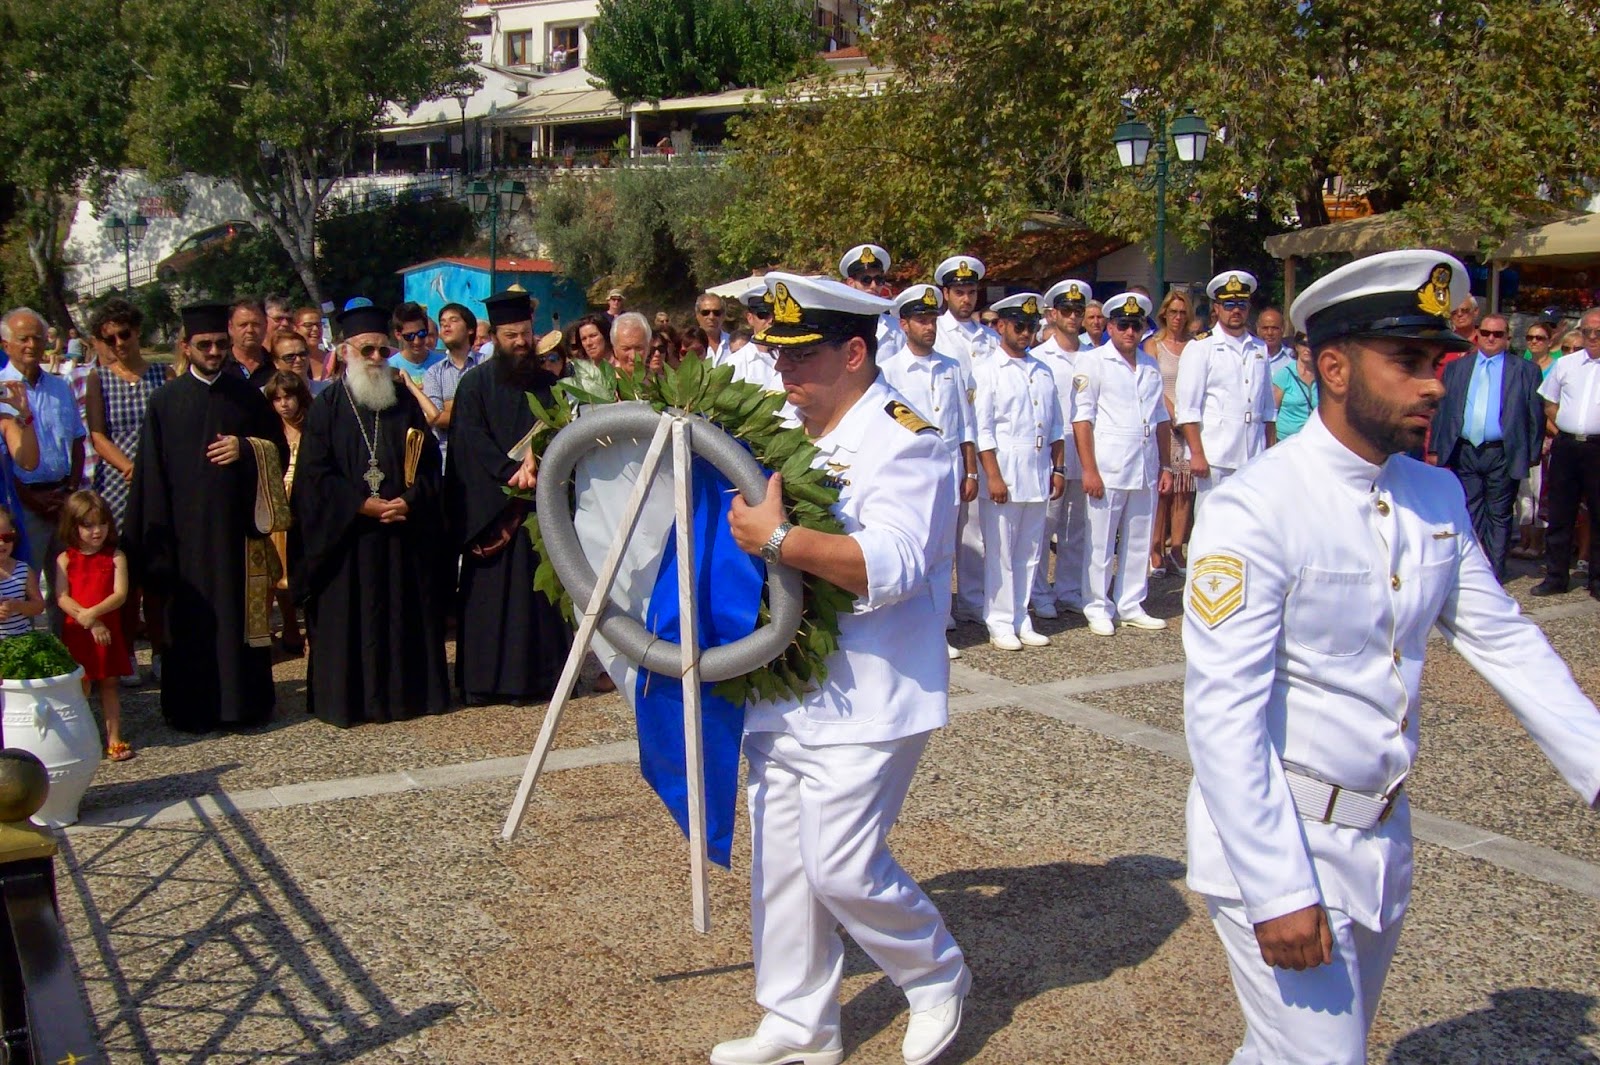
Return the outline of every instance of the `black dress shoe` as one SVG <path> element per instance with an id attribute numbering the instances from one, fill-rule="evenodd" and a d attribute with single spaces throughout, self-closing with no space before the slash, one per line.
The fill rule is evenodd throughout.
<path id="1" fill-rule="evenodd" d="M 1531 595 L 1538 597 L 1542 597 L 1559 594 L 1563 594 L 1569 591 L 1569 585 L 1567 581 L 1549 577 L 1531 589 Z"/>
<path id="2" fill-rule="evenodd" d="M 1600 582 L 1591 582 L 1588 587 L 1588 591 L 1591 597 L 1597 600 L 1600 600 Z"/>

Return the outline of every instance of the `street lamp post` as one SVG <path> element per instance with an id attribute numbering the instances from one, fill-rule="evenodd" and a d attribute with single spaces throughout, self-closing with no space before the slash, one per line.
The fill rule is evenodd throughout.
<path id="1" fill-rule="evenodd" d="M 136 214 L 126 219 L 119 215 L 112 215 L 103 226 L 114 242 L 120 242 L 123 251 L 125 271 L 125 291 L 131 292 L 131 249 L 134 244 L 141 243 L 147 233 L 148 221 L 142 214 Z"/>
<path id="2" fill-rule="evenodd" d="M 1169 171 L 1167 139 L 1170 133 L 1180 163 L 1193 166 L 1203 162 L 1212 132 L 1192 108 L 1185 108 L 1183 114 L 1169 122 L 1167 111 L 1160 114 L 1154 135 L 1148 125 L 1134 118 L 1130 110 L 1125 120 L 1116 127 L 1113 137 L 1121 166 L 1138 171 L 1135 181 L 1142 188 L 1154 186 L 1156 197 L 1156 228 L 1153 261 L 1157 300 L 1163 299 L 1166 291 L 1165 260 L 1166 196 Z M 1156 162 L 1153 174 L 1143 170 L 1153 143 L 1156 149 Z"/>
<path id="3" fill-rule="evenodd" d="M 502 181 L 491 178 L 490 181 L 473 181 L 467 187 L 467 198 L 469 207 L 477 216 L 488 215 L 490 222 L 490 272 L 489 295 L 494 295 L 497 288 L 497 256 L 498 220 L 500 213 L 514 214 L 522 206 L 526 193 L 526 185 L 520 181 L 508 180 Z"/>
<path id="4" fill-rule="evenodd" d="M 469 174 L 471 167 L 471 161 L 468 140 L 468 129 L 466 115 L 466 107 L 471 94 L 464 92 L 459 92 L 455 97 L 460 108 L 461 120 L 462 170 L 463 175 Z"/>

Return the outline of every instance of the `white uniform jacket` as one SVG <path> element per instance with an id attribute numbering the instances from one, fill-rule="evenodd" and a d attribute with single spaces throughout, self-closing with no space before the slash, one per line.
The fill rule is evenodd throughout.
<path id="1" fill-rule="evenodd" d="M 776 358 L 753 341 L 749 341 L 739 350 L 728 354 L 724 363 L 734 367 L 735 380 L 757 384 L 766 391 L 783 392 L 784 388 L 781 377 L 776 369 Z"/>
<path id="2" fill-rule="evenodd" d="M 1188 883 L 1198 893 L 1241 901 L 1253 924 L 1321 902 L 1378 931 L 1404 914 L 1413 865 L 1409 807 L 1403 791 L 1389 818 L 1366 831 L 1299 818 L 1285 780 L 1284 764 L 1324 782 L 1383 795 L 1407 777 L 1417 750 L 1419 692 L 1427 637 L 1436 624 L 1453 648 L 1487 679 L 1570 784 L 1590 803 L 1600 789 L 1600 714 L 1577 687 L 1566 665 L 1500 586 L 1475 541 L 1459 483 L 1451 473 L 1398 455 L 1376 467 L 1339 444 L 1315 413 L 1303 430 L 1218 487 L 1199 516 L 1190 553 L 1183 636 L 1186 655 L 1185 730 L 1196 774 L 1188 799 Z"/>
<path id="3" fill-rule="evenodd" d="M 1142 351 L 1137 351 L 1135 364 L 1131 366 L 1112 344 L 1108 343 L 1079 354 L 1072 384 L 1072 421 L 1093 423 L 1096 466 L 1106 489 L 1137 491 L 1155 487 L 1161 470 L 1156 426 L 1169 421 L 1158 363 Z"/>
<path id="4" fill-rule="evenodd" d="M 908 348 L 903 348 L 888 359 L 879 358 L 878 365 L 884 380 L 903 397 L 916 412 L 935 425 L 950 458 L 958 490 L 964 474 L 960 445 L 976 442 L 974 417 L 971 404 L 972 390 L 970 379 L 955 360 L 936 351 L 925 357 L 919 357 Z"/>
<path id="5" fill-rule="evenodd" d="M 941 313 L 937 321 L 936 350 L 955 358 L 965 371 L 970 374 L 975 364 L 990 355 L 1000 353 L 1001 342 L 997 333 L 989 327 L 985 326 L 974 317 L 962 323 L 951 312 L 947 310 Z"/>
<path id="6" fill-rule="evenodd" d="M 1051 372 L 1056 387 L 1065 443 L 1064 458 L 1067 481 L 1082 480 L 1082 465 L 1072 437 L 1071 424 L 1073 417 L 1072 383 L 1076 373 L 1076 362 L 1088 349 L 1067 352 L 1053 336 L 1029 349 L 1029 354 L 1044 363 Z"/>
<path id="7" fill-rule="evenodd" d="M 1236 339 L 1219 330 L 1188 342 L 1181 353 L 1175 391 L 1175 424 L 1179 425 L 1198 423 L 1208 465 L 1236 470 L 1266 449 L 1265 423 L 1277 419 L 1265 344 L 1251 333 Z"/>
<path id="8" fill-rule="evenodd" d="M 906 342 L 904 333 L 895 314 L 885 312 L 880 317 L 876 333 L 878 343 L 877 358 L 880 366 L 885 359 L 903 350 Z"/>
<path id="9" fill-rule="evenodd" d="M 973 371 L 976 446 L 979 452 L 995 450 L 996 462 L 1012 502 L 1046 502 L 1049 498 L 1051 475 L 1051 445 L 1065 436 L 1053 375 L 1043 363 L 1028 354 L 1017 359 L 1001 353 L 978 362 Z M 988 492 L 985 476 L 981 491 Z"/>
<path id="10" fill-rule="evenodd" d="M 841 482 L 841 497 L 833 512 L 865 555 L 868 589 L 851 614 L 840 616 L 839 648 L 827 659 L 828 679 L 801 699 L 753 703 L 746 708 L 746 732 L 787 732 L 806 745 L 881 743 L 942 727 L 947 721 L 949 666 L 943 632 L 951 594 L 950 581 L 957 509 L 945 446 L 934 427 L 924 422 L 880 376 L 831 432 L 813 442 L 820 452 L 817 463 L 831 471 Z"/>

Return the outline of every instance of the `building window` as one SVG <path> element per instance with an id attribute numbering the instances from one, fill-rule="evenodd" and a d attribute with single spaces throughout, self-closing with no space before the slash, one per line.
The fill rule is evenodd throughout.
<path id="1" fill-rule="evenodd" d="M 550 27 L 549 32 L 548 66 L 551 74 L 578 67 L 580 58 L 580 27 L 576 26 Z"/>
<path id="2" fill-rule="evenodd" d="M 527 30 L 508 32 L 505 37 L 506 49 L 506 57 L 505 62 L 507 66 L 525 66 L 531 64 L 532 30 Z"/>

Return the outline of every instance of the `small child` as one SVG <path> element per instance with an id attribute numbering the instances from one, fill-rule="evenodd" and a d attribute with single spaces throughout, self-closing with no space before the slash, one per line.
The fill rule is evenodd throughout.
<path id="1" fill-rule="evenodd" d="M 130 745 L 121 740 L 119 679 L 132 671 L 131 658 L 123 635 L 120 610 L 128 594 L 128 570 L 126 556 L 117 548 L 114 520 L 108 503 L 96 492 L 83 490 L 72 493 L 63 510 L 58 536 L 67 549 L 57 557 L 55 587 L 63 590 L 56 601 L 64 614 L 62 639 L 84 671 L 85 695 L 92 681 L 98 685 L 107 733 L 107 760 L 124 762 L 135 755 Z"/>
<path id="2" fill-rule="evenodd" d="M 19 534 L 10 511 L 0 506 L 0 639 L 32 632 L 31 618 L 41 615 L 45 608 L 45 601 L 39 589 L 37 576 L 25 561 L 17 557 Z"/>

